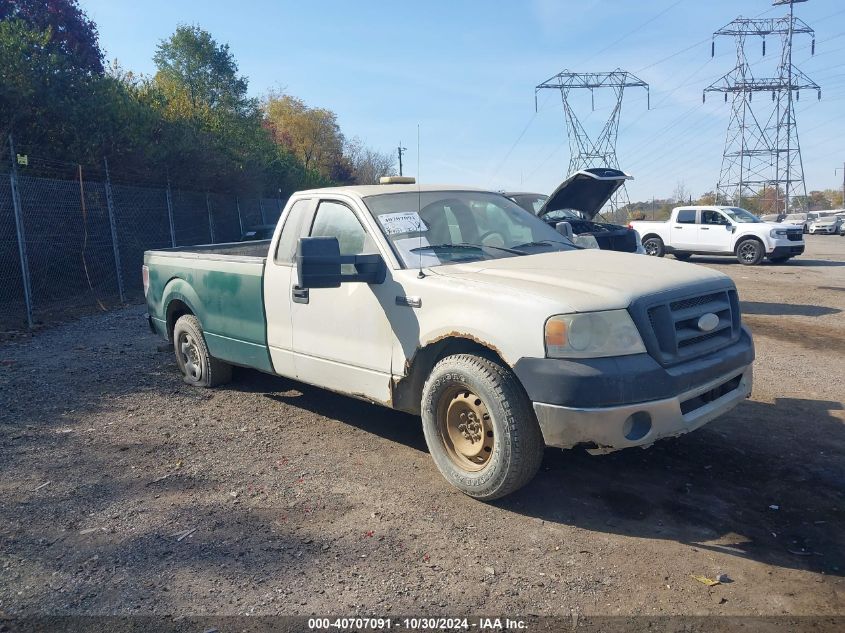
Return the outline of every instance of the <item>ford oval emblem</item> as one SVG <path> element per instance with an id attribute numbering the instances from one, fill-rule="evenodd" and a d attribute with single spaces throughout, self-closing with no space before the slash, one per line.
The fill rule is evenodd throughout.
<path id="1" fill-rule="evenodd" d="M 717 314 L 711 313 L 706 313 L 699 318 L 697 322 L 698 329 L 704 332 L 712 332 L 719 324 L 720 320 Z"/>

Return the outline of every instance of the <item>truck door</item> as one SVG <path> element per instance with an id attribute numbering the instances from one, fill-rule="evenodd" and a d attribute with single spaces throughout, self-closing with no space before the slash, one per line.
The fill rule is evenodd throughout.
<path id="1" fill-rule="evenodd" d="M 274 370 L 277 374 L 292 378 L 296 376 L 293 357 L 291 310 L 292 301 L 291 292 L 295 276 L 295 254 L 298 240 L 307 229 L 306 222 L 312 215 L 317 203 L 317 199 L 298 199 L 280 220 L 282 227 L 274 252 L 269 253 L 264 272 L 264 297 L 267 326 L 267 341 Z"/>
<path id="2" fill-rule="evenodd" d="M 679 209 L 676 218 L 670 223 L 671 247 L 677 250 L 683 251 L 696 249 L 697 241 L 697 230 L 696 219 L 697 211 L 694 209 Z"/>
<path id="3" fill-rule="evenodd" d="M 700 213 L 700 222 L 698 225 L 698 243 L 697 250 L 704 252 L 723 253 L 730 253 L 732 249 L 731 246 L 732 234 L 731 230 L 732 224 L 729 219 L 717 210 L 702 210 Z"/>
<path id="4" fill-rule="evenodd" d="M 389 283 L 374 285 L 353 282 L 341 284 L 340 288 L 322 288 L 303 290 L 293 286 L 291 307 L 294 361 L 299 380 L 337 391 L 387 404 L 391 396 L 391 363 L 393 336 L 386 312 L 396 296 L 383 297 L 393 286 Z M 351 206 L 338 200 L 322 199 L 319 203 L 306 235 L 337 237 L 342 255 L 379 253 L 376 243 Z"/>

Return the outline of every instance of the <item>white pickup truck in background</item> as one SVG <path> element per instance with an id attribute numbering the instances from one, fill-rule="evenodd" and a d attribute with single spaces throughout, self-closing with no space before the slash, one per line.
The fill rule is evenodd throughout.
<path id="1" fill-rule="evenodd" d="M 805 247 L 802 229 L 793 225 L 765 222 L 751 213 L 738 207 L 718 206 L 687 206 L 674 208 L 667 221 L 633 221 L 628 225 L 640 233 L 647 254 L 660 257 L 669 252 L 678 259 L 687 261 L 693 254 L 735 256 L 740 263 L 746 265 L 757 265 L 766 258 L 773 263 L 782 263 L 804 252 Z"/>

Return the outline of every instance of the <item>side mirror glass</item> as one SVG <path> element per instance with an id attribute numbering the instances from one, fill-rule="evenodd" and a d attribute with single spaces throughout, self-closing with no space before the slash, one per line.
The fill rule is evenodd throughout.
<path id="1" fill-rule="evenodd" d="M 299 239 L 296 259 L 299 284 L 300 288 L 337 288 L 343 283 L 355 282 L 373 284 L 383 283 L 386 277 L 387 267 L 380 254 L 341 255 L 337 238 L 333 237 L 307 237 Z M 343 273 L 341 267 L 346 264 L 354 266 L 355 273 Z"/>

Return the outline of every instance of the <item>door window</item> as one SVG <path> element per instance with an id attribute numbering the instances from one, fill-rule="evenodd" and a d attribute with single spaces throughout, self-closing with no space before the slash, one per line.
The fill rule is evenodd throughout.
<path id="1" fill-rule="evenodd" d="M 289 263 L 293 262 L 299 237 L 301 236 L 303 221 L 310 206 L 310 201 L 306 199 L 302 199 L 295 202 L 285 217 L 276 253 L 275 261 L 278 263 Z"/>
<path id="2" fill-rule="evenodd" d="M 678 211 L 677 219 L 677 223 L 682 224 L 696 224 L 696 211 L 693 209 L 683 209 Z"/>
<path id="3" fill-rule="evenodd" d="M 338 239 L 341 255 L 356 255 L 377 252 L 376 245 L 350 208 L 340 203 L 329 201 L 323 201 L 318 207 L 310 233 L 310 237 L 334 237 Z M 343 264 L 341 273 L 352 274 L 356 272 L 353 264 Z"/>
<path id="4" fill-rule="evenodd" d="M 728 221 L 720 212 L 712 210 L 705 210 L 701 212 L 701 224 L 706 225 L 729 225 Z"/>

